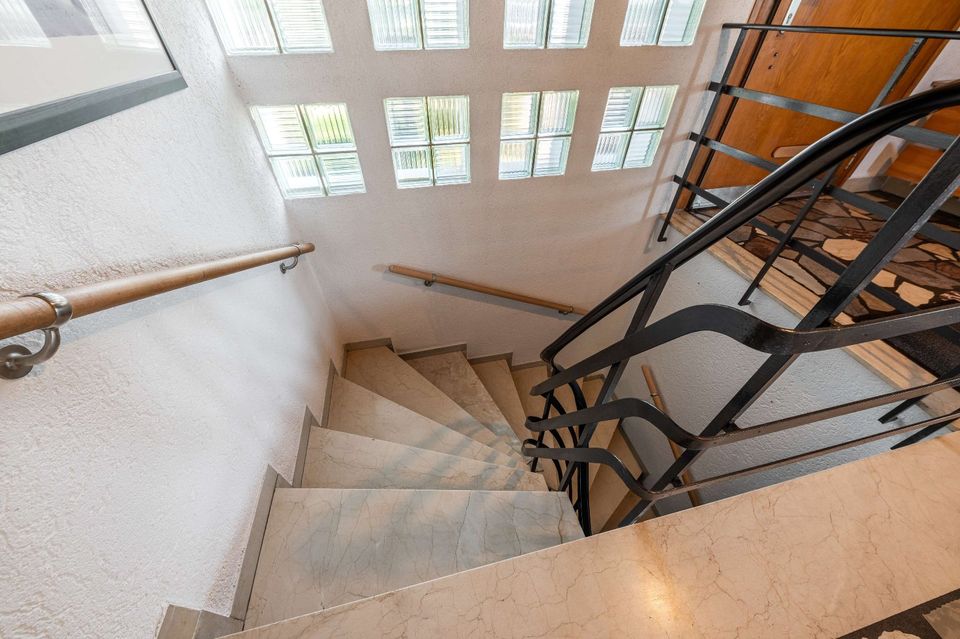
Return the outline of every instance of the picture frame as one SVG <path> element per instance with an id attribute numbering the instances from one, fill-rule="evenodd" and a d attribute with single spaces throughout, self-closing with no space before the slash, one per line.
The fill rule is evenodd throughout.
<path id="1" fill-rule="evenodd" d="M 144 0 L 9 0 L 0 4 L 0 77 L 10 78 L 0 89 L 0 155 L 180 90 L 188 86 L 164 41 Z"/>

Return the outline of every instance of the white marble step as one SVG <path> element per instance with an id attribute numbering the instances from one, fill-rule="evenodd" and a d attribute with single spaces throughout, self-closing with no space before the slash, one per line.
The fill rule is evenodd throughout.
<path id="1" fill-rule="evenodd" d="M 508 442 L 516 452 L 520 454 L 520 443 L 507 420 L 469 363 L 463 352 L 458 351 L 418 357 L 404 357 L 405 361 L 473 417 L 500 438 Z"/>
<path id="2" fill-rule="evenodd" d="M 525 426 L 526 415 L 506 358 L 471 364 L 475 372 L 509 424 L 517 438 L 521 441 L 531 437 L 531 433 Z"/>
<path id="3" fill-rule="evenodd" d="M 952 434 L 592 537 L 238 635 L 245 639 L 482 637 L 492 639 L 523 637 L 666 637 L 701 638 L 838 637 L 960 588 L 960 432 Z"/>
<path id="4" fill-rule="evenodd" d="M 245 624 L 248 628 L 275 622 L 432 580 L 583 537 L 566 495 L 552 492 L 506 491 L 279 489 L 274 496 Z"/>
<path id="5" fill-rule="evenodd" d="M 345 379 L 335 377 L 326 427 L 330 429 L 378 439 L 516 468 L 524 468 L 522 461 L 478 442 Z"/>
<path id="6" fill-rule="evenodd" d="M 513 450 L 510 444 L 490 431 L 439 389 L 388 348 L 376 347 L 347 352 L 344 377 L 390 400 L 477 441 L 521 460 L 521 456 Z"/>
<path id="7" fill-rule="evenodd" d="M 320 428 L 313 428 L 310 433 L 303 479 L 303 488 L 375 488 L 473 490 L 547 490 L 546 485 L 541 475 L 522 470 L 357 435 Z"/>

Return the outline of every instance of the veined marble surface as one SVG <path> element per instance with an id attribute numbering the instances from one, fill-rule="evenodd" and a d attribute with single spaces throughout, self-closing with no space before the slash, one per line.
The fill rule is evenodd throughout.
<path id="1" fill-rule="evenodd" d="M 519 444 L 509 423 L 467 360 L 463 352 L 458 351 L 409 359 L 407 363 L 493 433 L 508 442 L 519 452 Z"/>
<path id="2" fill-rule="evenodd" d="M 380 488 L 413 489 L 493 490 L 547 490 L 542 475 L 499 465 L 322 428 L 313 428 L 310 434 L 302 487 L 311 488 Z"/>
<path id="3" fill-rule="evenodd" d="M 479 460 L 517 468 L 523 465 L 516 458 L 495 450 L 408 409 L 345 379 L 337 377 L 334 382 L 327 428 L 331 429 Z"/>
<path id="4" fill-rule="evenodd" d="M 525 426 L 526 415 L 523 408 L 515 382 L 505 359 L 498 359 L 490 361 L 472 364 L 473 369 L 511 427 L 518 439 L 523 440 L 531 437 L 531 433 Z"/>
<path id="5" fill-rule="evenodd" d="M 348 352 L 345 373 L 346 378 L 390 400 L 477 441 L 521 460 L 523 459 L 511 446 L 485 427 L 438 388 L 432 384 L 406 362 L 386 347 L 375 347 Z"/>
<path id="6" fill-rule="evenodd" d="M 840 636 L 958 588 L 960 579 L 960 433 L 953 434 L 600 535 L 242 634 L 247 639 L 380 637 L 403 638 L 493 637 L 798 638 Z"/>
<path id="7" fill-rule="evenodd" d="M 368 597 L 581 538 L 582 534 L 566 495 L 552 492 L 500 491 L 291 489 L 279 489 L 275 494 L 246 619 L 247 627 L 261 625 Z"/>

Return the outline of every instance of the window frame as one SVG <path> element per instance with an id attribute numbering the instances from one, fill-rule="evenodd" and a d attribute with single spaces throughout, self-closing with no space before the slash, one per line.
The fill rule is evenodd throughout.
<path id="1" fill-rule="evenodd" d="M 576 116 L 579 105 L 580 89 L 571 90 L 555 90 L 512 92 L 503 93 L 501 97 L 501 118 L 500 143 L 498 149 L 498 179 L 502 181 L 509 181 L 539 177 L 559 177 L 565 175 L 575 126 Z M 506 98 L 511 95 L 536 95 L 536 118 L 533 123 L 532 134 L 513 135 L 505 137 L 503 129 L 504 107 Z M 549 94 L 563 94 L 573 93 L 573 105 L 568 132 L 541 134 L 540 130 L 543 117 L 544 103 L 544 95 Z M 516 144 L 523 142 L 532 142 L 532 148 L 525 175 L 505 175 L 503 168 L 503 149 L 505 144 Z M 540 141 L 548 142 L 557 140 L 565 140 L 565 146 L 562 152 L 562 158 L 560 170 L 556 173 L 537 173 L 537 160 L 540 154 Z"/>
<path id="2" fill-rule="evenodd" d="M 356 136 L 349 113 L 349 108 L 345 102 L 326 102 L 318 103 L 266 105 L 251 105 L 249 109 L 262 148 L 269 161 L 282 196 L 286 200 L 332 197 L 366 194 L 366 185 L 358 150 Z M 299 127 L 307 146 L 305 151 L 288 150 L 274 151 L 268 144 L 268 135 L 263 123 L 259 109 L 291 108 L 295 110 L 298 118 Z M 341 143 L 338 148 L 318 149 L 314 131 L 307 113 L 308 108 L 313 106 L 342 107 L 345 120 L 352 142 L 349 148 Z M 276 165 L 292 158 L 312 158 L 320 185 L 321 193 L 296 194 L 288 191 Z M 349 155 L 355 157 L 359 186 L 348 190 L 342 190 L 338 187 L 331 188 L 331 183 L 326 166 L 322 160 Z"/>

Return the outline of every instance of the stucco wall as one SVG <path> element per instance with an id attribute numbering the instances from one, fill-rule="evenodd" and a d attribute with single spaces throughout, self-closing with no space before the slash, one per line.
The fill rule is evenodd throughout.
<path id="1" fill-rule="evenodd" d="M 153 637 L 166 602 L 228 613 L 263 470 L 269 462 L 289 477 L 292 473 L 304 404 L 321 411 L 328 361 L 339 351 L 339 339 L 313 270 L 301 267 L 284 276 L 272 265 L 78 320 L 65 327 L 63 347 L 55 359 L 18 382 L 0 381 L 0 637 Z M 160 29 L 186 77 L 190 88 L 0 157 L 0 297 L 98 280 L 160 265 L 187 262 L 310 238 L 291 226 L 201 2 L 193 0 L 150 2 Z"/>
<path id="2" fill-rule="evenodd" d="M 386 264 L 398 263 L 587 307 L 630 274 L 646 257 L 647 221 L 665 210 L 673 191 L 671 178 L 686 155 L 688 134 L 701 112 L 706 86 L 720 52 L 730 46 L 719 25 L 746 19 L 752 4 L 741 0 L 709 0 L 693 47 L 619 47 L 627 0 L 596 2 L 588 47 L 580 50 L 505 51 L 502 46 L 503 0 L 471 1 L 470 49 L 451 51 L 375 52 L 365 2 L 325 2 L 335 52 L 331 54 L 230 58 L 244 99 L 251 104 L 345 102 L 349 108 L 367 188 L 367 194 L 289 201 L 290 215 L 317 240 L 322 255 L 312 263 L 337 305 L 345 334 L 350 341 L 390 336 L 407 349 L 466 340 L 475 354 L 515 351 L 519 362 L 533 359 L 548 335 L 562 331 L 563 321 L 487 304 L 462 302 L 439 291 L 383 274 Z M 400 190 L 396 189 L 383 109 L 384 97 L 469 94 L 471 111 L 471 184 Z M 503 92 L 580 89 L 580 98 L 565 176 L 503 181 L 497 179 L 501 99 Z M 609 88 L 677 83 L 681 87 L 653 167 L 600 173 L 590 171 Z"/>

